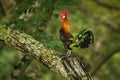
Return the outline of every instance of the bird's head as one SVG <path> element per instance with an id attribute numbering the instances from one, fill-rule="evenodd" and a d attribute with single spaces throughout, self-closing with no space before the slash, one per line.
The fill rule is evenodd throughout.
<path id="1" fill-rule="evenodd" d="M 61 10 L 60 19 L 62 20 L 66 18 L 69 13 L 68 11 L 64 10 L 62 12 Z"/>

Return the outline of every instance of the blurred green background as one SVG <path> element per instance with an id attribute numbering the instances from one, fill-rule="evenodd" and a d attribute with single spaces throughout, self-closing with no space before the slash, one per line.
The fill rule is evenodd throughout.
<path id="1" fill-rule="evenodd" d="M 62 43 L 59 38 L 59 30 L 61 26 L 61 20 L 59 19 L 59 15 L 62 10 L 68 10 L 70 14 L 69 15 L 68 17 L 70 21 L 71 29 L 72 34 L 73 32 L 77 33 L 86 28 L 92 30 L 94 34 L 95 38 L 95 41 L 93 45 L 86 49 L 79 49 L 75 51 L 73 51 L 74 55 L 79 56 L 82 60 L 85 65 L 86 63 L 86 67 L 91 73 L 94 72 L 94 80 L 119 80 L 120 78 L 120 0 L 0 0 L 0 24 L 2 25 L 6 25 L 12 28 L 13 29 L 25 32 L 27 34 L 32 36 L 37 40 L 44 43 L 44 44 L 53 49 L 60 51 L 65 51 L 64 47 Z M 14 66 L 19 63 L 22 57 L 23 57 L 23 53 L 16 50 L 8 46 L 2 41 L 0 41 L 0 80 L 11 80 L 11 74 L 14 70 L 13 66 Z M 65 79 L 61 77 L 61 76 L 51 71 L 43 65 L 34 59 L 25 70 L 23 74 L 24 74 L 22 80 L 65 80 Z"/>

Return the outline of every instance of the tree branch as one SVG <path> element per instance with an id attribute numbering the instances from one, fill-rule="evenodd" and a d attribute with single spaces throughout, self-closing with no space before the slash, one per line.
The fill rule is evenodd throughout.
<path id="1" fill-rule="evenodd" d="M 104 1 L 96 0 L 91 0 L 94 1 L 96 3 L 109 9 L 118 10 L 120 10 L 120 7 L 115 5 L 115 6 L 102 2 Z"/>
<path id="2" fill-rule="evenodd" d="M 93 12 L 86 8 L 87 5 L 86 5 L 81 1 L 82 4 L 78 5 L 81 7 L 79 7 L 80 9 L 86 16 L 91 17 L 95 20 L 93 21 L 97 21 L 97 24 L 101 24 L 105 25 L 105 27 L 107 27 L 117 33 L 120 33 L 120 32 L 119 28 L 120 30 L 119 25 L 116 24 L 109 20 L 102 19 L 102 17 L 98 17 L 94 16 L 94 12 Z M 100 23 L 98 23 L 98 22 L 99 22 Z"/>
<path id="3" fill-rule="evenodd" d="M 102 60 L 97 64 L 96 68 L 95 66 L 92 72 L 92 76 L 94 76 L 103 65 L 116 53 L 120 51 L 120 49 L 118 49 L 113 51 L 107 55 L 102 59 L 98 59 L 98 60 Z"/>
<path id="4" fill-rule="evenodd" d="M 16 3 L 16 1 L 14 0 L 9 0 L 11 1 L 5 0 L 0 0 L 0 1 L 5 12 L 5 14 L 8 19 L 12 18 L 13 14 L 12 11 Z"/>
<path id="5" fill-rule="evenodd" d="M 11 76 L 12 80 L 22 80 L 23 76 L 25 75 L 25 71 L 28 67 L 32 61 L 32 60 L 29 56 L 25 55 L 24 55 L 20 62 L 16 65 L 15 64 L 14 69 L 12 73 L 11 72 Z"/>
<path id="6" fill-rule="evenodd" d="M 120 30 L 119 25 L 112 23 L 112 21 L 106 20 L 101 20 L 103 19 L 100 20 L 101 24 L 103 24 L 107 27 L 111 29 L 111 30 L 116 32 L 119 33 L 120 33 Z"/>
<path id="7" fill-rule="evenodd" d="M 37 41 L 30 36 L 25 34 L 25 33 L 9 29 L 10 28 L 7 28 L 0 26 L 0 39 L 5 41 L 7 45 L 8 45 L 20 51 L 25 52 L 26 52 L 37 60 L 42 63 L 51 70 L 61 75 L 68 80 L 83 80 L 83 79 L 87 80 L 91 80 L 91 78 L 89 74 L 85 69 L 83 65 L 78 58 L 74 57 L 71 57 L 66 59 L 62 61 L 61 60 L 63 57 L 63 53 L 59 52 L 56 51 L 49 48 L 43 44 Z"/>

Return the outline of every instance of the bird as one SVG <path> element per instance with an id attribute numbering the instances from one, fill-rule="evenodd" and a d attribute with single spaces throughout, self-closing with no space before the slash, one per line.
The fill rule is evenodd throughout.
<path id="1" fill-rule="evenodd" d="M 69 11 L 65 10 L 64 10 L 62 11 L 61 11 L 60 15 L 60 19 L 62 22 L 61 29 L 60 27 L 59 33 L 60 39 L 62 42 L 65 48 L 66 50 L 67 48 L 67 56 L 65 57 L 70 57 L 71 53 L 71 51 L 74 49 L 69 46 L 72 44 L 74 44 L 74 47 L 79 48 L 77 47 L 82 48 L 88 48 L 90 44 L 92 44 L 94 42 L 94 38 L 93 33 L 92 31 L 88 29 L 83 29 L 79 34 L 78 32 L 77 39 L 72 39 L 74 38 L 70 30 L 70 22 L 68 18 Z"/>

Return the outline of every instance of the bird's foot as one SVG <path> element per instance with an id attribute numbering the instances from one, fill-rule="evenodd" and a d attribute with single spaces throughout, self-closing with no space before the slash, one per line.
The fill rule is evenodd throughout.
<path id="1" fill-rule="evenodd" d="M 63 56 L 61 60 L 63 61 L 64 60 L 67 58 L 71 57 L 71 50 L 68 50 L 66 54 L 64 55 Z"/>

